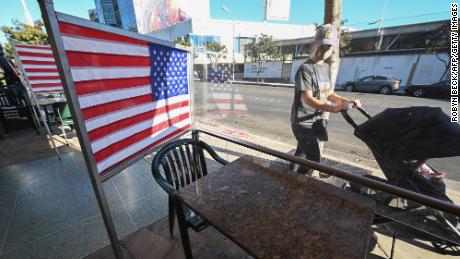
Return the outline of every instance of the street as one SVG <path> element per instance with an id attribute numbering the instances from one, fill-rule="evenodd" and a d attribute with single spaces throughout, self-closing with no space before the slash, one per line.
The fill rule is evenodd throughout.
<path id="1" fill-rule="evenodd" d="M 196 118 L 216 120 L 224 125 L 239 129 L 281 142 L 296 145 L 296 141 L 292 133 L 289 120 L 293 95 L 293 88 L 235 84 L 216 84 L 194 81 L 195 114 Z M 340 114 L 331 114 L 328 127 L 329 139 L 325 146 L 325 152 L 359 162 L 367 166 L 378 167 L 370 150 L 363 142 L 353 135 L 353 128 L 344 120 Z M 371 115 L 375 115 L 387 108 L 397 108 L 413 106 L 424 106 L 441 107 L 445 113 L 449 114 L 449 100 L 424 98 L 418 98 L 405 96 L 358 93 L 338 92 L 338 94 L 348 98 L 359 98 L 363 104 L 363 108 L 368 111 Z M 460 162 L 456 156 L 452 158 L 432 159 L 428 163 L 438 170 L 448 174 L 447 178 L 451 180 L 460 181 L 460 176 L 457 172 Z M 358 124 L 364 121 L 364 117 L 354 109 L 350 114 Z M 231 103 L 226 107 L 222 106 L 222 98 Z M 233 112 L 223 112 L 230 108 Z"/>

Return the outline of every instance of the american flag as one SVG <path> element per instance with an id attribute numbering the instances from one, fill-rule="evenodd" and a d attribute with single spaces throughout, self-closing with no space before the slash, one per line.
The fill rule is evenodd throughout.
<path id="1" fill-rule="evenodd" d="M 94 29 L 74 24 L 60 21 L 59 25 L 66 54 L 89 140 L 99 173 L 105 172 L 164 141 L 173 137 L 190 128 L 191 123 L 190 112 L 190 102 L 188 72 L 188 53 L 184 51 L 117 34 Z"/>
<path id="2" fill-rule="evenodd" d="M 231 114 L 239 116 L 244 116 L 248 114 L 248 110 L 246 106 L 246 103 L 243 97 L 239 92 L 238 86 L 228 81 L 230 77 L 229 68 L 225 66 L 219 66 L 215 69 L 212 69 L 209 74 L 210 79 L 211 83 L 209 89 L 211 94 L 211 98 L 207 101 L 212 105 L 209 106 L 207 114 L 209 118 L 215 119 L 224 118 Z"/>
<path id="3" fill-rule="evenodd" d="M 18 55 L 18 60 L 22 65 L 24 71 L 22 71 L 25 77 L 29 83 L 34 93 L 59 92 L 63 91 L 62 85 L 53 55 L 51 47 L 44 45 L 34 45 L 14 43 L 14 47 Z"/>

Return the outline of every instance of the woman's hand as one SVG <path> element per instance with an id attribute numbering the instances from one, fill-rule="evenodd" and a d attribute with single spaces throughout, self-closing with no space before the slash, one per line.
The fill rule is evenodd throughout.
<path id="1" fill-rule="evenodd" d="M 356 99 L 352 101 L 353 103 L 353 108 L 358 108 L 362 107 L 362 104 L 360 100 L 358 99 Z"/>

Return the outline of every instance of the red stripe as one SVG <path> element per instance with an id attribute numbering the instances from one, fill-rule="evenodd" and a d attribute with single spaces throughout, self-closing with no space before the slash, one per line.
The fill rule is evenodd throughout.
<path id="1" fill-rule="evenodd" d="M 52 65 L 56 66 L 56 65 L 55 61 L 44 61 L 28 60 L 22 60 L 21 62 L 22 64 L 39 65 Z"/>
<path id="2" fill-rule="evenodd" d="M 30 85 L 34 88 L 45 87 L 51 87 L 62 86 L 62 83 L 46 83 L 42 84 L 32 84 Z"/>
<path id="3" fill-rule="evenodd" d="M 61 33 L 66 34 L 73 36 L 84 36 L 84 37 L 100 39 L 104 40 L 121 42 L 147 46 L 148 44 L 147 42 L 129 37 L 119 35 L 98 30 L 88 28 L 68 23 L 63 22 L 59 22 L 59 25 Z"/>
<path id="4" fill-rule="evenodd" d="M 168 128 L 174 124 L 189 118 L 189 113 L 183 114 L 170 119 L 161 123 L 157 124 L 146 130 L 137 133 L 127 138 L 113 144 L 95 153 L 94 157 L 97 163 L 116 153 L 152 135 L 158 132 Z"/>
<path id="5" fill-rule="evenodd" d="M 130 107 L 152 102 L 153 100 L 152 94 L 143 95 L 131 98 L 112 102 L 91 107 L 90 108 L 82 109 L 83 118 L 86 120 L 105 114 L 115 111 L 124 109 Z"/>
<path id="6" fill-rule="evenodd" d="M 46 46 L 30 45 L 20 45 L 18 44 L 14 46 L 24 48 L 38 49 L 51 50 L 51 47 L 50 46 Z"/>
<path id="7" fill-rule="evenodd" d="M 20 57 L 23 56 L 40 57 L 49 58 L 53 58 L 53 54 L 43 53 L 38 53 L 28 52 L 18 51 L 18 53 Z"/>
<path id="8" fill-rule="evenodd" d="M 29 73 L 38 72 L 56 72 L 57 74 L 58 70 L 57 69 L 49 68 L 27 68 L 26 67 L 25 72 Z"/>
<path id="9" fill-rule="evenodd" d="M 138 67 L 143 66 L 150 66 L 150 57 L 129 56 L 108 54 L 99 54 L 78 52 L 70 51 L 66 51 L 66 54 L 69 61 L 70 66 L 102 66 L 106 67 L 115 66 L 122 67 L 120 66 L 127 67 L 134 66 Z"/>
<path id="10" fill-rule="evenodd" d="M 31 80 L 56 80 L 61 78 L 58 76 L 29 76 L 28 79 Z"/>
<path id="11" fill-rule="evenodd" d="M 144 113 L 128 118 L 112 123 L 94 130 L 88 133 L 88 137 L 91 142 L 95 140 L 113 133 L 125 128 L 132 126 L 139 123 L 155 117 L 178 108 L 186 107 L 190 104 L 187 100 L 179 103 L 169 105 Z"/>
<path id="12" fill-rule="evenodd" d="M 77 95 L 81 95 L 93 93 L 101 91 L 113 90 L 126 88 L 142 86 L 150 84 L 150 77 L 140 77 L 136 78 L 129 78 L 115 79 L 95 80 L 91 81 L 75 82 L 75 86 Z"/>
<path id="13" fill-rule="evenodd" d="M 178 129 L 170 134 L 162 138 L 143 149 L 130 156 L 119 162 L 102 171 L 101 173 L 107 172 L 111 170 L 119 165 L 123 164 L 125 162 L 130 160 L 140 154 L 162 143 L 187 130 L 192 126 L 190 125 L 188 125 Z"/>

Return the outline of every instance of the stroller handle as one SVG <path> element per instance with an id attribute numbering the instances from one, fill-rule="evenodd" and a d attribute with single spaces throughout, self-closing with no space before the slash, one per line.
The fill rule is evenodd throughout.
<path id="1" fill-rule="evenodd" d="M 354 120 L 351 117 L 348 113 L 347 110 L 342 110 L 341 113 L 345 120 L 355 129 L 359 128 L 358 127 L 358 126 Z M 367 119 L 371 119 L 372 118 L 368 112 L 362 108 L 360 107 L 355 108 L 360 111 L 362 115 L 364 115 Z"/>

